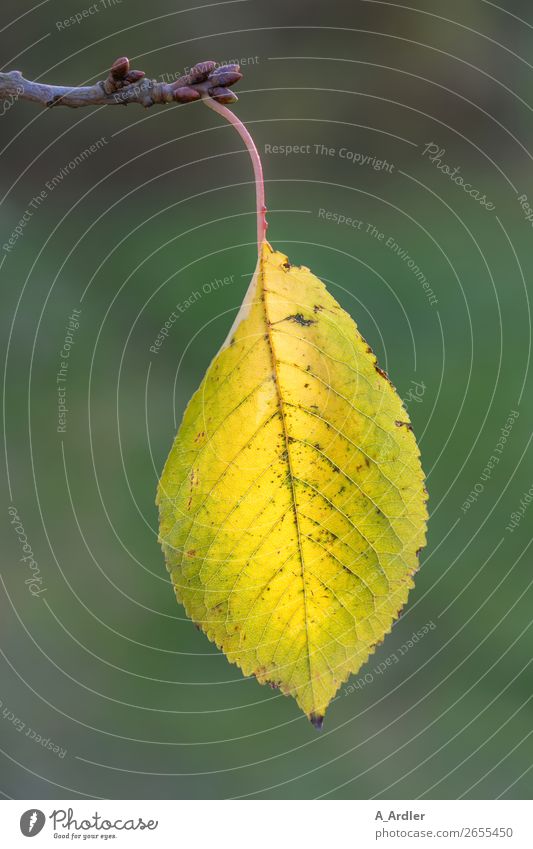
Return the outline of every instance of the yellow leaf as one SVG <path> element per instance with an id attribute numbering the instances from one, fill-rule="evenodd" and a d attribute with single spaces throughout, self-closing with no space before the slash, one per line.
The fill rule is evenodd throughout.
<path id="1" fill-rule="evenodd" d="M 426 497 L 418 451 L 406 410 L 350 316 L 338 305 L 320 280 L 304 267 L 294 267 L 265 241 L 254 278 L 231 333 L 189 404 L 159 483 L 160 539 L 178 599 L 191 617 L 241 671 L 292 695 L 314 724 L 320 727 L 326 708 L 342 682 L 361 667 L 392 625 L 406 601 L 418 563 L 418 552 L 425 543 Z"/>

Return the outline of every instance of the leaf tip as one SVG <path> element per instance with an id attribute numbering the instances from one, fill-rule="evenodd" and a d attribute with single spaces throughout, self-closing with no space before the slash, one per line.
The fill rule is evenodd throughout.
<path id="1" fill-rule="evenodd" d="M 316 713 L 310 713 L 309 718 L 311 723 L 317 731 L 321 731 L 323 728 L 324 716 Z"/>

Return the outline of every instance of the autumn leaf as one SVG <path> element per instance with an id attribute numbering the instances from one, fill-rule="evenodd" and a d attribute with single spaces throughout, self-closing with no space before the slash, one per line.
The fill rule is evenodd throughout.
<path id="1" fill-rule="evenodd" d="M 315 725 L 321 726 L 325 710 L 343 681 L 358 671 L 391 628 L 407 599 L 425 540 L 426 494 L 417 446 L 402 402 L 349 315 L 340 307 L 321 282 L 306 267 L 294 267 L 265 241 L 251 286 L 230 335 L 189 403 L 159 484 L 160 538 L 176 595 L 190 617 L 245 675 L 252 675 L 292 696 Z"/>

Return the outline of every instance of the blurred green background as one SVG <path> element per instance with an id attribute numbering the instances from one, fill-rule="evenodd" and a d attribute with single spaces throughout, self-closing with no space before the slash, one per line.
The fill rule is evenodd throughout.
<path id="1" fill-rule="evenodd" d="M 364 669 L 339 691 L 319 735 L 291 701 L 243 676 L 195 628 L 175 602 L 156 537 L 155 486 L 185 406 L 233 321 L 255 264 L 254 194 L 250 162 L 237 135 L 201 104 L 144 110 L 139 107 L 47 111 L 22 102 L 0 108 L 2 246 L 29 208 L 32 213 L 12 251 L 0 250 L 3 307 L 0 314 L 5 355 L 5 486 L 1 583 L 0 789 L 7 798 L 209 798 L 417 798 L 530 798 L 532 791 L 531 511 L 523 496 L 533 484 L 531 461 L 530 289 L 533 231 L 517 198 L 533 196 L 533 20 L 528 2 L 419 2 L 415 8 L 377 2 L 288 3 L 245 0 L 197 5 L 163 0 L 98 3 L 79 24 L 60 23 L 91 4 L 69 0 L 3 1 L 0 24 L 3 67 L 49 82 L 75 85 L 102 79 L 114 58 L 125 54 L 150 76 L 175 75 L 199 60 L 241 61 L 244 73 L 235 110 L 250 128 L 264 159 L 271 243 L 320 276 L 357 323 L 407 404 L 427 472 L 431 519 L 416 588 L 401 619 Z M 58 432 L 58 374 L 69 316 L 81 309 L 67 366 L 65 433 Z M 33 598 L 9 507 L 14 506 L 39 567 L 42 593 Z M 446 151 L 440 157 L 495 206 L 487 210 L 423 154 L 429 142 Z M 149 349 L 177 303 L 184 308 L 156 355 Z M 325 219 L 325 211 L 361 220 L 360 229 Z M 300 154 L 269 153 L 274 145 L 309 145 Z M 73 169 L 69 163 L 100 139 L 98 148 Z M 494 452 L 512 411 L 517 412 L 500 452 Z M 424 274 L 436 297 L 429 299 L 412 265 Z M 366 156 L 388 161 L 381 171 L 360 162 Z M 66 174 L 50 192 L 45 185 L 64 170 Z M 41 191 L 47 192 L 38 208 L 30 203 Z"/>

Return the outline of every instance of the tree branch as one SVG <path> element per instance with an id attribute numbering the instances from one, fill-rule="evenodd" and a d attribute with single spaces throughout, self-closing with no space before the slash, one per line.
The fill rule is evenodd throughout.
<path id="1" fill-rule="evenodd" d="M 154 79 L 147 79 L 143 71 L 131 70 L 129 60 L 124 56 L 114 62 L 106 79 L 91 86 L 73 87 L 42 84 L 26 80 L 18 70 L 0 74 L 0 98 L 14 102 L 20 99 L 36 102 L 45 107 L 66 106 L 71 107 L 139 104 L 147 108 L 155 104 L 165 104 L 173 102 L 186 103 L 198 100 L 203 96 L 208 95 L 221 104 L 234 103 L 239 98 L 228 88 L 243 78 L 238 64 L 219 66 L 212 60 L 197 64 L 187 73 L 171 83 L 160 82 Z"/>

